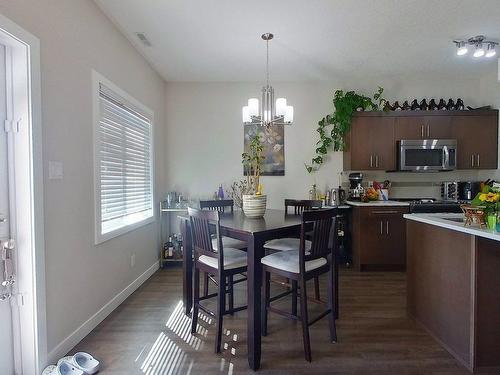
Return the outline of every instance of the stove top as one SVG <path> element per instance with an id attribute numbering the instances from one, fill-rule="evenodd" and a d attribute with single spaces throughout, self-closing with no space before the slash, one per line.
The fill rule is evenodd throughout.
<path id="1" fill-rule="evenodd" d="M 439 200 L 432 198 L 404 198 L 402 199 L 396 199 L 396 200 L 408 202 L 410 203 L 410 213 L 443 213 L 447 212 L 452 213 L 458 213 L 462 212 L 460 205 L 467 202 L 463 201 L 459 201 Z"/>

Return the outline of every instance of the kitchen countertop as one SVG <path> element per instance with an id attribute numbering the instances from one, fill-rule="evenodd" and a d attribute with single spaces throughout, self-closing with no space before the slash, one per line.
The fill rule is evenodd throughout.
<path id="1" fill-rule="evenodd" d="M 478 224 L 474 224 L 470 226 L 464 226 L 463 222 L 459 222 L 450 220 L 448 219 L 457 219 L 464 218 L 464 215 L 460 213 L 429 213 L 423 214 L 417 213 L 419 214 L 406 214 L 402 216 L 406 219 L 412 220 L 449 229 L 469 234 L 494 240 L 500 241 L 500 233 L 483 228 L 480 228 Z"/>
<path id="2" fill-rule="evenodd" d="M 391 206 L 408 207 L 410 203 L 406 202 L 394 201 L 389 200 L 387 201 L 372 201 L 368 202 L 354 201 L 346 201 L 346 204 L 353 206 L 367 207 L 376 206 Z"/>

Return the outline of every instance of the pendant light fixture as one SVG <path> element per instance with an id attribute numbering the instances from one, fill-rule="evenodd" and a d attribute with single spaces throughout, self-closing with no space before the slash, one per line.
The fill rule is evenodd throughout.
<path id="1" fill-rule="evenodd" d="M 479 36 L 472 37 L 467 40 L 456 40 L 452 42 L 456 44 L 456 53 L 458 56 L 462 56 L 466 55 L 469 51 L 470 46 L 473 51 L 473 57 L 477 58 L 484 57 L 490 58 L 496 55 L 495 46 L 498 45 L 498 42 L 485 40 L 485 37 L 482 35 L 477 35 Z M 486 45 L 486 51 L 484 46 Z"/>
<path id="2" fill-rule="evenodd" d="M 293 106 L 287 105 L 286 98 L 278 98 L 274 101 L 274 89 L 269 83 L 269 41 L 273 39 L 274 35 L 270 33 L 266 33 L 261 36 L 264 41 L 266 41 L 266 85 L 262 89 L 262 98 L 260 104 L 258 98 L 250 98 L 248 101 L 248 105 L 242 108 L 242 117 L 244 125 L 258 125 L 262 126 L 283 125 L 289 125 L 293 123 L 293 117 L 294 115 Z"/>

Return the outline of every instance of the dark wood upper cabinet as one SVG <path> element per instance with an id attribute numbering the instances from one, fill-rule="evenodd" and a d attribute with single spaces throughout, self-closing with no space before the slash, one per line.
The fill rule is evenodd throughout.
<path id="1" fill-rule="evenodd" d="M 394 117 L 368 116 L 354 117 L 347 143 L 349 151 L 349 155 L 344 158 L 344 169 L 349 170 L 386 170 L 393 169 L 396 163 L 395 156 L 394 129 Z"/>
<path id="2" fill-rule="evenodd" d="M 498 165 L 498 110 L 464 111 L 453 111 L 398 111 L 386 113 L 382 112 L 361 112 L 354 115 L 350 132 L 346 138 L 346 149 L 344 153 L 344 170 L 397 170 L 397 141 L 404 139 L 457 139 L 457 169 L 496 169 Z"/>
<path id="3" fill-rule="evenodd" d="M 457 138 L 457 165 L 458 169 L 497 169 L 498 165 L 498 112 L 487 115 L 454 116 L 452 120 L 452 127 L 454 134 L 453 138 Z"/>

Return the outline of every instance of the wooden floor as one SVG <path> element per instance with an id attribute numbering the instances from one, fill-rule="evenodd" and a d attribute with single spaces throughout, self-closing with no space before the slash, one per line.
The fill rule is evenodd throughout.
<path id="1" fill-rule="evenodd" d="M 466 370 L 422 329 L 417 326 L 406 314 L 405 273 L 359 273 L 343 269 L 340 278 L 340 318 L 338 322 L 338 344 L 329 343 L 327 318 L 311 326 L 312 364 L 304 360 L 300 323 L 287 320 L 277 315 L 270 314 L 268 337 L 263 337 L 261 374 L 423 374 L 430 375 L 469 374 Z M 248 367 L 246 348 L 246 311 L 238 313 L 233 317 L 226 316 L 224 322 L 223 354 L 217 355 L 213 352 L 215 331 L 213 319 L 205 317 L 200 320 L 199 334 L 190 335 L 190 319 L 182 313 L 181 268 L 167 268 L 157 272 L 89 335 L 73 349 L 71 353 L 82 350 L 90 352 L 102 361 L 103 369 L 99 374 L 229 374 L 252 374 Z M 246 300 L 245 283 L 241 283 L 236 292 L 240 303 Z M 321 307 L 311 303 L 311 319 Z"/>

